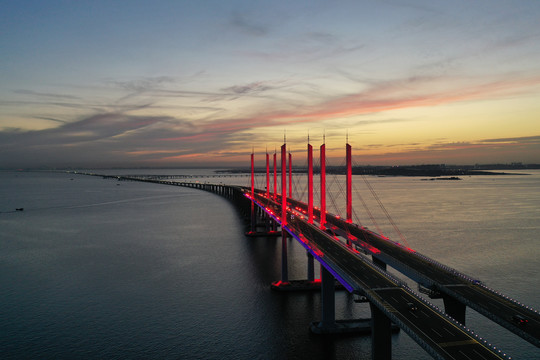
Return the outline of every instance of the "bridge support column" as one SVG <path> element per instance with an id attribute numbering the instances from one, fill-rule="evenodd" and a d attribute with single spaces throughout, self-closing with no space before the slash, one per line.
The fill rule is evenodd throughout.
<path id="1" fill-rule="evenodd" d="M 390 319 L 379 309 L 370 302 L 371 313 L 372 317 L 371 321 L 372 339 L 372 360 L 391 360 L 391 337 L 392 331 Z"/>
<path id="2" fill-rule="evenodd" d="M 357 333 L 369 334 L 370 330 L 371 330 L 370 319 L 362 319 L 340 320 L 335 320 L 335 295 L 336 281 L 332 273 L 323 266 L 321 266 L 321 302 L 322 314 L 320 322 L 312 322 L 310 327 L 312 332 L 319 334 Z"/>
<path id="3" fill-rule="evenodd" d="M 306 279 L 310 282 L 312 282 L 315 280 L 314 271 L 314 257 L 311 253 L 307 252 L 308 264 L 307 275 L 308 279 Z"/>
<path id="4" fill-rule="evenodd" d="M 268 234 L 271 230 L 271 225 L 272 227 L 271 220 L 271 219 L 265 212 L 264 217 L 265 229 Z"/>
<path id="5" fill-rule="evenodd" d="M 321 265 L 321 273 L 322 285 L 321 289 L 322 309 L 322 317 L 321 321 L 318 326 L 324 329 L 333 328 L 335 325 L 335 281 L 333 275 L 325 268 Z"/>
<path id="6" fill-rule="evenodd" d="M 446 313 L 457 321 L 464 325 L 466 320 L 466 305 L 451 297 L 447 295 L 443 295 L 443 300 Z"/>
<path id="7" fill-rule="evenodd" d="M 382 269 L 386 271 L 387 267 L 387 264 L 381 260 L 373 256 L 372 255 L 372 260 L 375 265 Z"/>
<path id="8" fill-rule="evenodd" d="M 282 255 L 281 253 L 282 259 L 282 266 L 281 273 L 282 271 L 281 282 L 282 284 L 286 284 L 289 282 L 288 277 L 288 269 L 287 248 L 288 234 L 286 230 L 282 228 Z"/>
<path id="9" fill-rule="evenodd" d="M 255 233 L 256 231 L 256 216 L 255 211 L 254 204 L 255 203 L 251 202 L 250 223 L 250 233 Z"/>

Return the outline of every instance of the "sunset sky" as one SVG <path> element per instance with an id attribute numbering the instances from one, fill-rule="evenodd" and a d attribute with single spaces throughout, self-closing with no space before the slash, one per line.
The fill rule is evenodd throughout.
<path id="1" fill-rule="evenodd" d="M 110 1 L 0 0 L 0 168 L 18 167 L 213 166 L 247 165 L 252 147 L 262 162 L 266 147 L 270 153 L 283 142 L 284 131 L 295 156 L 303 157 L 308 135 L 317 148 L 325 133 L 329 159 L 343 157 L 347 132 L 356 164 L 465 164 L 503 162 L 540 163 L 540 1 L 477 0 L 473 1 L 396 0 L 374 1 L 245 1 L 231 0 L 203 1 Z"/>

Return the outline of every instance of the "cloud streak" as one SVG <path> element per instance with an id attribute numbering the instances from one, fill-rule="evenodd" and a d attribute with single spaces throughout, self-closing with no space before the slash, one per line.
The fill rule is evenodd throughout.
<path id="1" fill-rule="evenodd" d="M 296 124 L 305 124 L 309 127 L 322 121 L 387 112 L 392 110 L 416 107 L 429 107 L 450 103 L 512 96 L 540 83 L 540 77 L 527 78 L 501 79 L 462 89 L 455 86 L 444 90 L 438 86 L 443 79 L 430 77 L 412 77 L 376 83 L 357 93 L 348 94 L 315 104 L 285 110 L 278 108 L 240 117 L 210 117 L 203 121 L 171 116 L 137 115 L 133 113 L 149 110 L 160 105 L 132 102 L 128 104 L 110 106 L 117 111 L 98 113 L 70 123 L 50 117 L 41 117 L 61 124 L 57 127 L 38 131 L 25 131 L 13 129 L 0 131 L 0 161 L 4 164 L 13 163 L 12 159 L 36 156 L 41 161 L 45 161 L 42 157 L 64 159 L 63 163 L 75 162 L 78 153 L 82 160 L 92 154 L 103 163 L 112 162 L 119 163 L 125 160 L 144 163 L 174 161 L 197 158 L 205 154 L 218 157 L 234 148 L 249 146 L 250 142 L 262 139 L 257 129 L 282 128 Z M 465 149 L 493 149 L 497 147 L 538 146 L 538 136 L 529 137 L 489 139 L 480 142 L 434 144 L 422 151 L 440 152 L 461 151 Z M 275 89 L 268 82 L 256 81 L 243 85 L 234 85 L 224 88 L 219 93 L 190 94 L 191 98 L 202 102 L 221 94 L 221 102 L 232 102 L 226 96 L 245 96 L 260 95 Z M 169 93 L 160 89 L 163 83 L 172 84 L 168 76 L 120 85 L 127 91 L 160 95 Z M 358 118 L 349 124 L 358 127 L 402 122 L 411 120 L 395 118 L 379 119 Z M 201 107 L 201 111 L 216 111 L 221 107 Z M 23 95 L 42 96 L 33 92 L 23 92 Z M 419 147 L 412 143 L 412 149 Z M 253 134 L 245 137 L 245 133 Z"/>
<path id="2" fill-rule="evenodd" d="M 249 84 L 243 85 L 234 85 L 230 87 L 223 89 L 226 93 L 231 93 L 239 95 L 245 95 L 261 93 L 262 92 L 273 89 L 274 88 L 270 86 L 261 81 L 257 81 L 259 82 L 254 82 Z"/>
<path id="3" fill-rule="evenodd" d="M 451 87 L 441 89 L 440 85 L 446 81 L 451 84 L 453 80 L 436 77 L 412 77 L 405 79 L 376 83 L 363 91 L 353 94 L 336 97 L 331 100 L 309 106 L 299 107 L 293 110 L 285 110 L 277 109 L 260 113 L 243 119 L 219 119 L 201 127 L 204 131 L 219 134 L 240 132 L 263 127 L 281 127 L 296 124 L 307 124 L 354 116 L 382 113 L 388 111 L 418 107 L 431 107 L 459 102 L 464 102 L 476 100 L 485 100 L 510 97 L 540 85 L 540 77 L 507 79 L 503 79 L 467 86 L 459 86 L 455 84 Z M 364 120 L 355 121 L 355 125 L 367 125 L 406 121 L 397 119 L 375 120 Z M 251 87 L 247 87 L 243 92 L 250 92 Z"/>
<path id="4" fill-rule="evenodd" d="M 256 22 L 252 17 L 237 11 L 233 13 L 233 14 L 230 20 L 230 24 L 234 28 L 243 33 L 247 35 L 259 37 L 268 34 L 269 30 L 268 26 L 264 25 L 260 22 Z"/>
<path id="5" fill-rule="evenodd" d="M 17 94 L 28 95 L 30 95 L 36 97 L 50 99 L 64 99 L 79 100 L 81 99 L 77 96 L 64 94 L 60 94 L 49 92 L 39 92 L 31 90 L 24 89 L 20 89 L 13 92 Z"/>
<path id="6" fill-rule="evenodd" d="M 475 141 L 453 142 L 439 141 L 433 144 L 415 143 L 396 145 L 397 149 L 380 144 L 372 146 L 377 150 L 364 153 L 355 161 L 361 164 L 386 164 L 390 165 L 442 163 L 451 164 L 471 164 L 478 163 L 480 158 L 485 163 L 510 163 L 514 162 L 537 163 L 539 158 L 534 154 L 540 153 L 540 135 L 532 136 L 495 139 L 480 139 Z M 364 147 L 369 150 L 370 145 Z"/>

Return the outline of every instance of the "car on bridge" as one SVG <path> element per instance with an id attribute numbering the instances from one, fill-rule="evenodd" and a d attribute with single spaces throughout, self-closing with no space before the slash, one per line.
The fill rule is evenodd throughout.
<path id="1" fill-rule="evenodd" d="M 409 311 L 416 311 L 418 309 L 416 305 L 414 303 L 410 302 L 408 304 L 407 302 L 407 307 Z"/>
<path id="2" fill-rule="evenodd" d="M 525 326 L 528 322 L 528 318 L 527 320 L 524 316 L 517 314 L 516 314 L 512 316 L 512 321 L 516 323 L 516 324 L 520 326 Z"/>

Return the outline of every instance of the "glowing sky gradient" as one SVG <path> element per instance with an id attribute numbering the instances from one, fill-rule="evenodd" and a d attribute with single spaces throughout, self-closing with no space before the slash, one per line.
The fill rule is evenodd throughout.
<path id="1" fill-rule="evenodd" d="M 540 163 L 540 1 L 434 1 L 430 0 L 344 1 L 135 1 L 20 1 L 0 1 L 0 167 L 216 166 L 248 165 L 252 146 L 264 162 L 264 150 L 279 147 L 286 129 L 288 143 L 295 153 L 305 150 L 308 132 L 316 149 L 325 133 L 329 157 L 343 157 L 347 131 L 357 164 L 417 164 L 434 163 L 465 164 L 503 162 Z"/>

